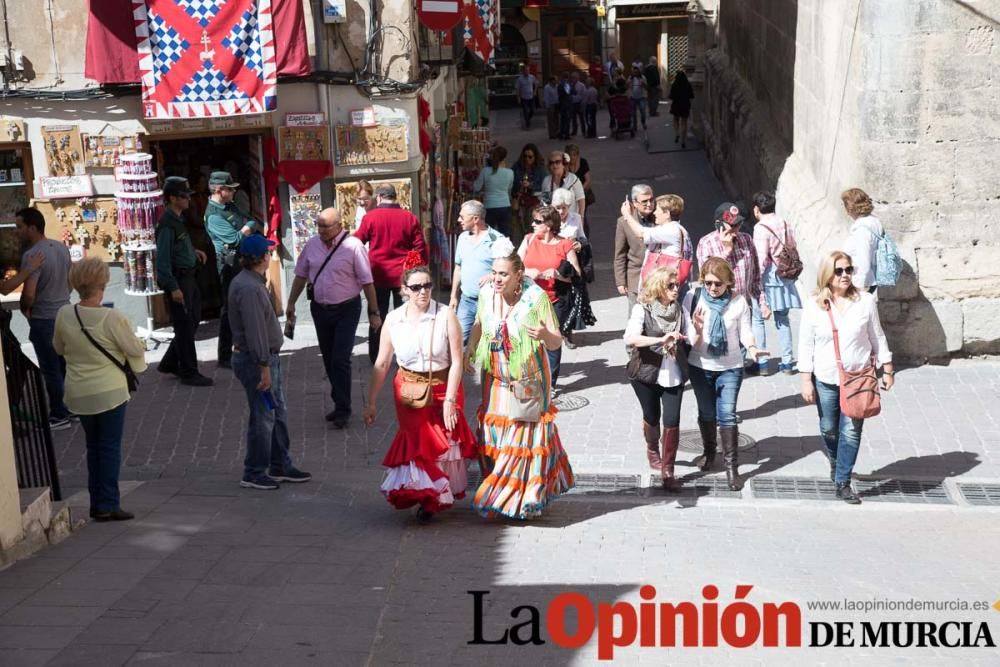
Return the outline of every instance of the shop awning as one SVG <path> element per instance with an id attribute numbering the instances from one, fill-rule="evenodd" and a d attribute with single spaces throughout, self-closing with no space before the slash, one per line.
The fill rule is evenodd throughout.
<path id="1" fill-rule="evenodd" d="M 86 45 L 85 76 L 102 84 L 138 84 L 140 79 L 132 4 L 132 0 L 89 0 L 89 12 Z M 302 5 L 302 0 L 271 0 L 274 18 L 274 43 L 277 49 L 277 71 L 278 75 L 301 76 L 311 73 Z"/>

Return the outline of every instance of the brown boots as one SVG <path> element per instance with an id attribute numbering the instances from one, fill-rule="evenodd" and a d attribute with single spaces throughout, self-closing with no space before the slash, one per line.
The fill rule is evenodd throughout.
<path id="1" fill-rule="evenodd" d="M 677 491 L 680 486 L 674 474 L 674 466 L 679 444 L 679 427 L 670 427 L 664 429 L 662 439 L 662 456 L 661 461 L 662 465 L 660 471 L 663 488 L 671 492 Z"/>
<path id="2" fill-rule="evenodd" d="M 698 420 L 698 423 L 701 434 L 703 445 L 703 455 L 696 458 L 694 464 L 702 471 L 707 472 L 713 467 L 717 449 L 717 422 L 713 420 L 705 422 Z"/>
<path id="3" fill-rule="evenodd" d="M 661 468 L 661 460 L 659 452 L 660 428 L 658 425 L 652 426 L 643 421 L 643 432 L 646 445 L 646 452 L 649 465 L 653 470 L 659 471 Z"/>
<path id="4" fill-rule="evenodd" d="M 739 435 L 737 426 L 724 426 L 719 429 L 719 435 L 723 452 L 726 473 L 727 483 L 730 490 L 736 491 L 742 488 L 739 477 L 738 470 L 738 452 L 737 448 Z"/>

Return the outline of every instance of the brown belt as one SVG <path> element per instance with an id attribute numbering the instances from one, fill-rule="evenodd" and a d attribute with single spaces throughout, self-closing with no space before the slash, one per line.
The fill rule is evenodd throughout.
<path id="1" fill-rule="evenodd" d="M 398 372 L 400 373 L 405 381 L 414 382 L 427 382 L 430 375 L 431 385 L 436 385 L 446 383 L 450 369 L 450 367 L 428 373 L 412 371 L 406 368 L 400 367 Z"/>

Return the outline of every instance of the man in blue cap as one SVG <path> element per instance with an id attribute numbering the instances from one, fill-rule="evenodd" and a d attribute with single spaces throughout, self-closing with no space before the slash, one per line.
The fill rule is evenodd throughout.
<path id="1" fill-rule="evenodd" d="M 289 454 L 290 441 L 279 351 L 283 342 L 283 334 L 266 287 L 265 275 L 273 242 L 260 235 L 249 235 L 239 243 L 241 270 L 233 279 L 230 287 L 228 316 L 233 338 L 234 351 L 232 359 L 232 370 L 245 389 L 250 411 L 246 440 L 247 449 L 241 486 L 247 488 L 270 490 L 279 488 L 281 482 L 309 482 L 311 475 L 294 467 Z"/>
<path id="2" fill-rule="evenodd" d="M 264 233 L 263 224 L 252 219 L 249 214 L 240 209 L 234 201 L 237 189 L 239 185 L 228 171 L 215 171 L 210 174 L 208 184 L 211 195 L 205 211 L 205 226 L 215 248 L 217 260 L 217 268 L 220 274 L 222 302 L 218 346 L 218 366 L 227 368 L 231 366 L 232 346 L 232 337 L 227 315 L 227 296 L 231 282 L 240 269 L 238 258 L 238 247 L 241 240 L 256 232 Z"/>
<path id="3" fill-rule="evenodd" d="M 160 288 L 164 291 L 166 303 L 170 311 L 174 330 L 174 337 L 158 367 L 159 372 L 179 375 L 183 384 L 194 386 L 210 386 L 214 381 L 198 372 L 195 342 L 195 334 L 201 315 L 200 293 L 197 286 L 196 277 L 199 263 L 204 264 L 206 257 L 204 253 L 194 248 L 184 222 L 184 211 L 189 207 L 192 192 L 186 178 L 172 176 L 166 178 L 163 189 L 166 206 L 156 228 L 156 276 Z"/>

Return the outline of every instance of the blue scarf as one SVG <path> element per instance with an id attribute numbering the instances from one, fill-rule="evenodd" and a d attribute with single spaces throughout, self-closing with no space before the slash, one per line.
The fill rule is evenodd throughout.
<path id="1" fill-rule="evenodd" d="M 702 297 L 713 315 L 710 322 L 708 333 L 708 342 L 707 349 L 710 355 L 718 358 L 728 353 L 728 344 L 723 314 L 731 299 L 731 293 L 728 289 L 720 298 L 713 297 L 703 288 Z"/>

